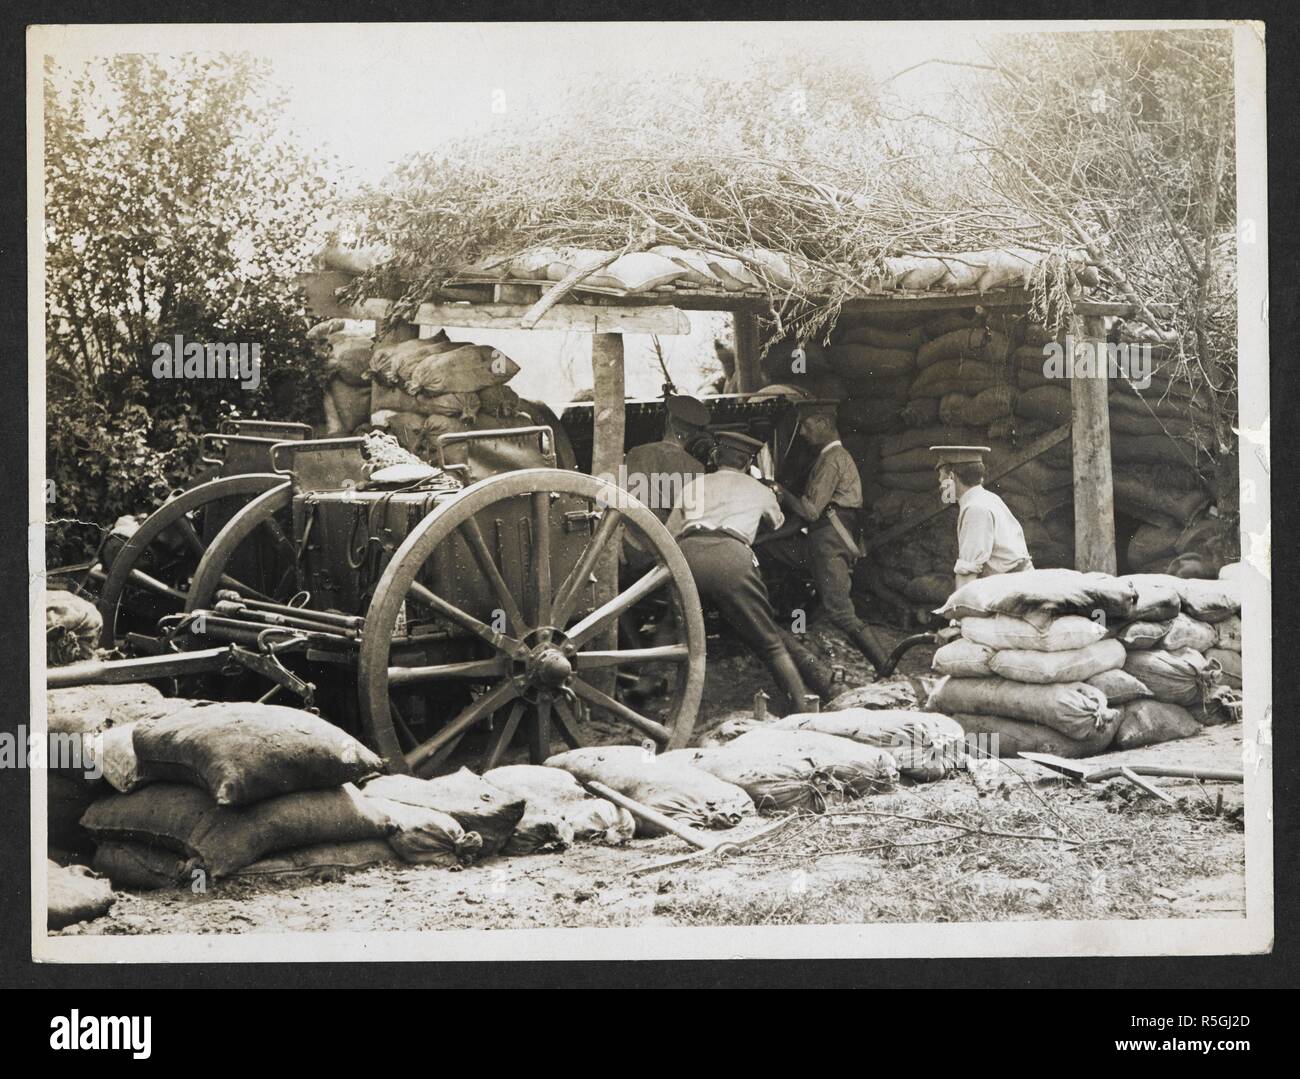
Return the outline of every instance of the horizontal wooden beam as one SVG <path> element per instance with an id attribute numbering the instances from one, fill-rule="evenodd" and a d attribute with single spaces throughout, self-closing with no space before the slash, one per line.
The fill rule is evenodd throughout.
<path id="1" fill-rule="evenodd" d="M 593 333 L 636 333 L 660 335 L 688 335 L 691 331 L 691 323 L 686 313 L 672 306 L 646 306 L 558 304 L 549 309 L 532 328 L 538 330 L 554 330 Z M 420 325 L 490 329 L 522 329 L 521 320 L 532 305 L 503 303 L 483 304 L 429 304 L 420 304 L 413 321 Z M 372 300 L 364 304 L 365 310 L 386 312 L 390 301 Z M 365 317 L 383 317 L 369 312 Z"/>

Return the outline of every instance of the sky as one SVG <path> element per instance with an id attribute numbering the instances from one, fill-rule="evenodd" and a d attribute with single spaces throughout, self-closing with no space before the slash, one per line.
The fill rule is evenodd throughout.
<path id="1" fill-rule="evenodd" d="M 981 53 L 970 24 L 766 23 L 463 23 L 459 24 L 316 24 L 309 26 L 218 26 L 57 28 L 44 49 L 64 61 L 103 52 L 216 52 L 235 49 L 266 57 L 289 100 L 281 118 L 284 130 L 341 161 L 341 184 L 379 181 L 397 159 L 501 122 L 508 114 L 546 112 L 555 106 L 563 87 L 578 87 L 599 95 L 603 78 L 631 66 L 651 67 L 667 81 L 684 72 L 703 70 L 723 83 L 795 46 L 805 45 L 819 52 L 839 52 L 868 76 L 885 78 L 928 59 L 978 61 Z M 904 75 L 889 86 L 914 103 L 940 98 L 964 73 L 961 68 L 927 66 Z"/>

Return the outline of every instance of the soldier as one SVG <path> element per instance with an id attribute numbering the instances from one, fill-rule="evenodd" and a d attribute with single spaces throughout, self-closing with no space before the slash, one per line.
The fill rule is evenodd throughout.
<path id="1" fill-rule="evenodd" d="M 772 490 L 746 472 L 763 443 L 740 433 L 724 432 L 716 436 L 716 472 L 699 477 L 688 486 L 668 519 L 668 528 L 679 543 L 702 597 L 717 608 L 732 628 L 767 667 L 783 697 L 786 711 L 802 711 L 806 687 L 775 623 L 771 603 L 751 545 L 760 526 L 779 527 L 785 518 Z"/>
<path id="2" fill-rule="evenodd" d="M 852 598 L 852 572 L 862 552 L 859 517 L 863 503 L 861 482 L 855 461 L 840 440 L 833 403 L 811 402 L 800 405 L 799 435 L 817 451 L 802 497 L 782 488 L 780 504 L 805 524 L 804 528 L 762 544 L 763 554 L 810 577 L 831 622 L 842 631 L 878 670 L 884 665 L 889 652 L 874 630 L 859 619 Z"/>
<path id="3" fill-rule="evenodd" d="M 686 485 L 705 472 L 705 465 L 689 452 L 688 446 L 705 436 L 710 419 L 709 408 L 696 398 L 685 395 L 670 395 L 666 398 L 663 436 L 660 440 L 635 446 L 626 453 L 620 485 L 634 497 L 646 504 L 661 522 L 666 522 Z M 635 682 L 625 690 L 629 700 L 643 699 L 660 692 L 667 682 L 660 664 L 650 664 L 641 666 Z M 626 530 L 623 545 L 623 559 L 630 571 L 638 575 L 648 569 L 652 560 L 635 535 Z M 671 604 L 656 621 L 652 644 L 669 644 L 675 639 L 675 621 Z"/>
<path id="4" fill-rule="evenodd" d="M 954 567 L 956 588 L 981 577 L 1033 569 L 1021 526 L 1003 500 L 983 487 L 986 471 L 983 456 L 990 448 L 982 446 L 930 446 L 939 458 L 937 466 L 942 502 L 959 506 L 958 525 L 958 558 Z"/>

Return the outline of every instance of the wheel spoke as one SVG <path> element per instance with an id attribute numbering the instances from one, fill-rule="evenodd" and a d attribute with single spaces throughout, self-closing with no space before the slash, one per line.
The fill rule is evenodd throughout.
<path id="1" fill-rule="evenodd" d="M 659 565 L 642 577 L 637 582 L 573 626 L 568 632 L 568 642 L 577 648 L 606 628 L 609 624 L 671 579 L 671 573 L 666 566 Z"/>
<path id="2" fill-rule="evenodd" d="M 520 648 L 520 641 L 495 630 L 458 607 L 434 593 L 419 581 L 413 581 L 408 592 L 426 606 L 442 617 L 456 624 L 484 640 L 500 651 L 513 652 Z"/>
<path id="3" fill-rule="evenodd" d="M 507 664 L 504 656 L 488 659 L 416 667 L 392 666 L 388 668 L 389 687 L 399 687 L 422 682 L 462 678 L 495 679 L 507 674 Z"/>
<path id="4" fill-rule="evenodd" d="M 149 592 L 177 600 L 183 603 L 187 597 L 185 593 L 165 584 L 141 570 L 132 568 L 128 577 L 132 583 Z"/>
<path id="5" fill-rule="evenodd" d="M 430 738 L 405 754 L 407 764 L 413 771 L 442 748 L 483 718 L 518 696 L 518 688 L 513 680 L 506 680 L 491 691 L 483 695 L 466 707 L 458 716 Z"/>
<path id="6" fill-rule="evenodd" d="M 173 524 L 182 537 L 184 541 L 198 557 L 202 557 L 207 548 L 198 534 L 188 515 L 182 514 Z"/>
<path id="7" fill-rule="evenodd" d="M 576 670 L 587 670 L 615 666 L 631 665 L 656 662 L 683 662 L 690 658 L 689 648 L 683 644 L 617 650 L 598 650 L 578 652 L 571 659 Z"/>
<path id="8" fill-rule="evenodd" d="M 471 516 L 461 525 L 459 529 L 482 571 L 490 583 L 498 601 L 515 633 L 522 637 L 526 634 L 528 629 L 519 606 L 504 579 L 493 557 L 477 521 Z"/>
<path id="9" fill-rule="evenodd" d="M 270 535 L 276 546 L 287 553 L 291 560 L 296 560 L 296 549 L 277 520 L 272 517 L 266 519 L 262 526 Z"/>
<path id="10" fill-rule="evenodd" d="M 543 698 L 536 703 L 529 731 L 529 743 L 530 761 L 534 764 L 542 764 L 550 755 L 551 729 L 550 725 L 551 711 L 551 703 L 549 699 Z"/>
<path id="11" fill-rule="evenodd" d="M 568 701 L 561 697 L 557 697 L 554 702 L 555 708 L 554 719 L 562 737 L 571 748 L 582 748 L 586 743 L 580 732 L 577 718 Z"/>
<path id="12" fill-rule="evenodd" d="M 616 509 L 608 507 L 581 558 L 563 582 L 554 599 L 551 623 L 563 629 L 571 615 L 580 590 L 590 577 L 597 561 L 622 522 L 622 513 Z"/>
<path id="13" fill-rule="evenodd" d="M 483 763 L 483 772 L 495 768 L 509 746 L 516 732 L 527 707 L 523 700 L 516 699 L 507 718 L 494 734 Z"/>
<path id="14" fill-rule="evenodd" d="M 533 524 L 533 561 L 535 597 L 533 626 L 547 626 L 551 622 L 552 596 L 551 536 L 550 523 L 550 494 L 545 491 L 537 491 L 532 496 Z"/>
<path id="15" fill-rule="evenodd" d="M 624 704 L 612 698 L 580 678 L 574 677 L 570 684 L 575 693 L 592 705 L 603 709 L 659 743 L 667 743 L 671 735 L 671 731 L 660 723 L 641 714 Z"/>

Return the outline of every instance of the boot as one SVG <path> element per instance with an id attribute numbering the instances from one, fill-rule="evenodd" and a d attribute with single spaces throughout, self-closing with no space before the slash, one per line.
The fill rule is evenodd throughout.
<path id="1" fill-rule="evenodd" d="M 788 653 L 784 652 L 768 657 L 766 664 L 784 700 L 785 708 L 783 714 L 798 713 L 804 711 L 805 705 L 804 700 L 807 690 L 796 665 Z"/>
<path id="2" fill-rule="evenodd" d="M 862 623 L 849 634 L 851 640 L 868 659 L 878 675 L 885 668 L 889 656 L 889 652 L 874 629 Z"/>
<path id="3" fill-rule="evenodd" d="M 815 656 L 794 634 L 786 630 L 781 630 L 782 639 L 789 653 L 806 685 L 825 702 L 829 701 L 834 694 L 832 682 Z"/>

